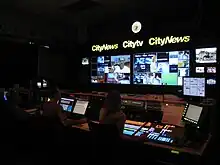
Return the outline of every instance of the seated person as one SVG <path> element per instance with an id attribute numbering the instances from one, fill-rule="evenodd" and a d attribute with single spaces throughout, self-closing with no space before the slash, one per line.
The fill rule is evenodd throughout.
<path id="1" fill-rule="evenodd" d="M 85 119 L 78 120 L 74 120 L 68 119 L 67 121 L 67 117 L 66 115 L 63 111 L 63 107 L 60 105 L 58 103 L 61 97 L 61 95 L 58 89 L 56 88 L 51 90 L 50 99 L 51 100 L 43 104 L 42 110 L 43 110 L 42 116 L 46 117 L 53 120 L 57 120 L 64 124 L 65 125 L 82 124 L 86 122 L 88 121 Z"/>
<path id="2" fill-rule="evenodd" d="M 123 134 L 124 125 L 126 120 L 126 117 L 124 113 L 120 110 L 121 106 L 121 97 L 119 92 L 117 91 L 111 91 L 113 92 L 109 92 L 106 98 L 105 105 L 102 109 L 101 108 L 99 120 L 101 124 L 111 124 L 116 125 L 120 134 Z"/>
<path id="3" fill-rule="evenodd" d="M 121 138 L 125 140 L 139 141 L 146 140 L 145 135 L 144 135 L 140 137 L 129 137 L 123 134 L 124 127 L 126 120 L 126 116 L 121 110 L 121 97 L 119 92 L 117 91 L 111 91 L 113 92 L 109 92 L 106 98 L 104 106 L 101 110 L 100 113 L 99 120 L 100 124 L 109 124 L 113 125 L 115 124 L 118 129 L 119 133 Z"/>

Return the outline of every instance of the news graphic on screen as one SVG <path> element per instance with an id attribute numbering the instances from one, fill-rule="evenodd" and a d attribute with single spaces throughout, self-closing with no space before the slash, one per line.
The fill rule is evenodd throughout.
<path id="1" fill-rule="evenodd" d="M 60 103 L 60 104 L 63 108 L 63 110 L 67 112 L 71 112 L 73 108 L 74 99 L 65 98 L 61 98 Z"/>
<path id="2" fill-rule="evenodd" d="M 216 73 L 216 67 L 207 67 L 207 73 Z"/>
<path id="3" fill-rule="evenodd" d="M 205 68 L 203 67 L 196 67 L 196 73 L 204 73 L 205 72 Z"/>
<path id="4" fill-rule="evenodd" d="M 82 58 L 82 65 L 89 65 L 89 58 L 88 58 L 84 57 L 86 58 Z"/>
<path id="5" fill-rule="evenodd" d="M 83 115 L 85 115 L 86 110 L 88 106 L 88 103 L 90 102 L 86 101 L 78 100 L 77 101 L 73 110 L 73 113 Z"/>
<path id="6" fill-rule="evenodd" d="M 130 66 L 130 55 L 119 55 L 117 56 L 99 56 L 95 58 L 91 58 L 93 59 L 92 71 L 91 76 L 91 82 L 94 83 L 101 83 L 120 84 L 130 84 L 131 71 Z"/>
<path id="7" fill-rule="evenodd" d="M 216 58 L 217 52 L 217 48 L 202 48 L 200 49 L 196 49 L 196 63 L 216 63 L 217 61 L 217 56 Z"/>
<path id="8" fill-rule="evenodd" d="M 216 78 L 210 78 L 208 79 L 207 80 L 207 85 L 216 85 Z"/>
<path id="9" fill-rule="evenodd" d="M 182 78 L 190 75 L 190 51 L 171 51 L 169 52 L 161 52 L 145 53 L 135 54 L 134 56 L 134 60 L 133 69 L 134 73 L 133 80 L 134 84 L 153 85 L 174 85 L 172 86 L 182 85 Z"/>
<path id="10" fill-rule="evenodd" d="M 183 81 L 183 94 L 187 96 L 194 96 L 201 97 L 205 97 L 205 78 L 197 78 L 185 77 Z"/>

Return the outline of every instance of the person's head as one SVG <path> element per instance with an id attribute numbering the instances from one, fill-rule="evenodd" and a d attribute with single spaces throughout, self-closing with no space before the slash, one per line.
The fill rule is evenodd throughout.
<path id="1" fill-rule="evenodd" d="M 114 113 L 120 111 L 121 105 L 121 99 L 120 92 L 116 91 L 113 91 L 109 92 L 107 96 L 105 101 L 106 107 L 106 108 L 108 111 L 108 113 Z"/>
<path id="2" fill-rule="evenodd" d="M 123 69 L 125 64 L 125 59 L 123 58 L 119 58 L 119 65 L 120 69 Z"/>
<path id="3" fill-rule="evenodd" d="M 50 100 L 52 100 L 56 101 L 60 100 L 61 96 L 60 92 L 58 88 L 52 88 L 50 91 Z"/>
<path id="4" fill-rule="evenodd" d="M 152 58 L 152 62 L 156 62 L 156 56 L 155 54 Z"/>

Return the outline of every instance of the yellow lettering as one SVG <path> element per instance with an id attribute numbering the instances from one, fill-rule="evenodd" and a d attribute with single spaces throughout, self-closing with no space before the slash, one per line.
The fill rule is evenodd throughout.
<path id="1" fill-rule="evenodd" d="M 184 42 L 189 42 L 190 40 L 190 36 L 184 36 Z"/>
<path id="2" fill-rule="evenodd" d="M 103 46 L 97 45 L 93 45 L 92 47 L 92 51 L 97 51 L 102 52 L 104 50 L 109 50 L 118 49 L 118 44 L 111 45 L 105 44 L 101 45 Z"/>
<path id="3" fill-rule="evenodd" d="M 155 45 L 155 39 L 154 38 L 150 38 L 149 41 L 149 45 Z"/>
<path id="4" fill-rule="evenodd" d="M 185 43 L 190 41 L 190 36 L 176 37 L 172 36 L 168 36 L 164 38 L 157 37 L 151 38 L 150 38 L 148 42 L 149 42 L 149 45 L 158 45 L 163 46 L 167 44 L 177 43 L 181 43 L 185 42 Z"/>
<path id="5" fill-rule="evenodd" d="M 92 51 L 97 51 L 97 50 L 95 45 L 92 46 Z"/>

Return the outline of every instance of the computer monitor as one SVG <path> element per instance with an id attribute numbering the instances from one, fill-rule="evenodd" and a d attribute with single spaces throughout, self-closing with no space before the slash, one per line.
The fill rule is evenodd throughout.
<path id="1" fill-rule="evenodd" d="M 62 109 L 66 112 L 72 112 L 73 107 L 74 99 L 70 98 L 61 98 L 60 103 L 60 105 L 64 108 Z"/>
<path id="2" fill-rule="evenodd" d="M 205 72 L 205 68 L 203 67 L 196 67 L 196 73 L 204 73 Z"/>
<path id="3" fill-rule="evenodd" d="M 198 78 L 188 77 L 184 77 L 183 82 L 183 95 L 188 96 L 204 97 L 205 97 L 205 78 Z"/>
<path id="4" fill-rule="evenodd" d="M 216 73 L 216 67 L 207 67 L 207 73 Z"/>
<path id="5" fill-rule="evenodd" d="M 184 120 L 193 124 L 198 124 L 198 123 L 200 119 L 201 113 L 202 115 L 203 107 L 198 106 L 190 104 L 185 108 L 183 115 L 183 120 Z"/>
<path id="6" fill-rule="evenodd" d="M 217 48 L 215 47 L 213 48 L 204 48 L 196 49 L 196 63 L 215 63 L 217 62 L 217 58 L 216 56 L 217 52 Z"/>
<path id="7" fill-rule="evenodd" d="M 77 100 L 74 108 L 73 111 L 74 114 L 85 115 L 89 102 L 90 101 L 78 100 Z"/>

